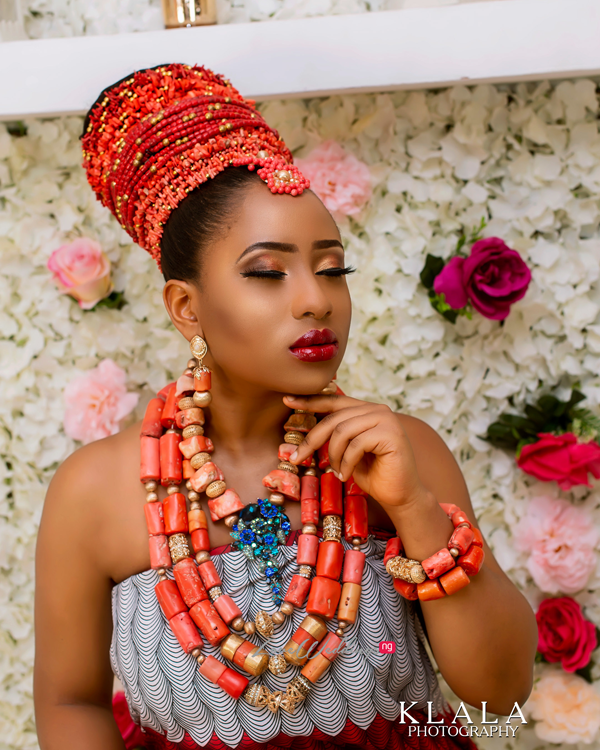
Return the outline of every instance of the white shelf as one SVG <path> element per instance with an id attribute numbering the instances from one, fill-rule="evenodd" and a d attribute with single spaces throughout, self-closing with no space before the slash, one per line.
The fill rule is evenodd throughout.
<path id="1" fill-rule="evenodd" d="M 600 2 L 596 0 L 501 0 L 436 8 L 376 12 L 282 21 L 223 25 L 130 34 L 21 41 L 0 43 L 0 119 L 84 113 L 103 87 L 138 69 L 169 62 L 201 64 L 225 75 L 245 96 L 259 100 L 293 97 L 321 96 L 340 93 L 428 88 L 467 83 L 564 78 L 600 74 Z"/>

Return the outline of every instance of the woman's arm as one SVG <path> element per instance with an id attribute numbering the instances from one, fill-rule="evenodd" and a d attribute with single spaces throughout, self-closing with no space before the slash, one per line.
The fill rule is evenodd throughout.
<path id="1" fill-rule="evenodd" d="M 36 549 L 34 702 L 38 738 L 41 750 L 124 750 L 125 746 L 112 713 L 113 675 L 108 657 L 112 630 L 111 597 L 112 580 L 103 570 L 102 561 L 104 531 L 102 494 L 110 490 L 110 474 L 102 473 L 97 444 L 78 450 L 59 468 L 50 485 L 44 505 Z"/>
<path id="2" fill-rule="evenodd" d="M 331 467 L 346 481 L 350 476 L 384 508 L 402 540 L 406 557 L 423 560 L 447 545 L 454 526 L 438 503 L 454 503 L 464 510 L 476 527 L 475 516 L 463 476 L 450 450 L 434 430 L 420 420 L 396 414 L 387 407 L 342 396 L 285 397 L 291 407 L 328 414 L 306 437 L 291 461 L 298 463 L 328 440 Z M 457 696 L 471 705 L 481 708 L 484 700 L 489 712 L 508 716 L 516 702 L 522 705 L 531 692 L 537 639 L 537 627 L 534 613 L 526 599 L 503 572 L 484 541 L 485 562 L 467 587 L 441 599 L 420 602 L 432 650 L 442 674 Z"/>

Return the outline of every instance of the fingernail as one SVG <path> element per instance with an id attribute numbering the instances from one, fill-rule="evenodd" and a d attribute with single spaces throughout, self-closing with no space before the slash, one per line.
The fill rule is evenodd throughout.
<path id="1" fill-rule="evenodd" d="M 297 458 L 298 454 L 298 452 L 296 449 L 290 456 L 290 460 L 293 461 Z"/>
<path id="2" fill-rule="evenodd" d="M 297 398 L 293 396 L 287 395 L 286 398 L 287 400 L 292 401 L 296 401 L 297 399 Z"/>

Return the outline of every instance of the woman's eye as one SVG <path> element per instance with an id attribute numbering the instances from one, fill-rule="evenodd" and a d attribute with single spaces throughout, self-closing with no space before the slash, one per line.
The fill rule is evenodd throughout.
<path id="1" fill-rule="evenodd" d="M 355 272 L 356 268 L 352 266 L 347 266 L 345 267 L 338 267 L 330 268 L 320 271 L 315 275 L 334 276 L 340 276 L 349 274 Z"/>
<path id="2" fill-rule="evenodd" d="M 272 270 L 250 270 L 245 272 L 241 272 L 240 276 L 247 277 L 269 278 L 274 279 L 281 279 L 287 275 L 286 273 L 280 271 Z"/>

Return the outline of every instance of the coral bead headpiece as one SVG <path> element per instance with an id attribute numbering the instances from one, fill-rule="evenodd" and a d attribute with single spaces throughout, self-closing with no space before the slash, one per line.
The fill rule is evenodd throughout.
<path id="1" fill-rule="evenodd" d="M 171 212 L 191 191 L 229 166 L 249 166 L 268 185 L 272 192 L 300 195 L 310 184 L 293 163 L 292 155 L 277 131 L 269 127 L 256 108 L 254 100 L 244 99 L 228 80 L 202 66 L 170 64 L 139 71 L 108 89 L 91 108 L 82 138 L 83 164 L 90 184 L 101 203 L 108 207 L 135 242 L 150 253 L 160 267 L 160 242 L 165 224 Z"/>

